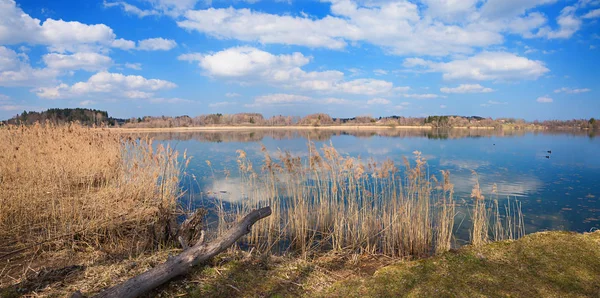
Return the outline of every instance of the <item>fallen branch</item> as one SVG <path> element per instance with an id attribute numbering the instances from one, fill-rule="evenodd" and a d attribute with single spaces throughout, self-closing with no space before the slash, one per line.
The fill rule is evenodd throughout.
<path id="1" fill-rule="evenodd" d="M 204 244 L 200 241 L 177 256 L 170 258 L 164 263 L 128 280 L 123 283 L 100 292 L 96 297 L 137 297 L 144 294 L 177 276 L 185 274 L 195 265 L 205 262 L 234 244 L 239 238 L 249 233 L 253 224 L 259 220 L 269 216 L 272 212 L 270 207 L 266 207 L 252 211 L 230 229 L 222 236 L 208 243 Z M 76 297 L 81 294 L 77 293 L 72 296 Z"/>

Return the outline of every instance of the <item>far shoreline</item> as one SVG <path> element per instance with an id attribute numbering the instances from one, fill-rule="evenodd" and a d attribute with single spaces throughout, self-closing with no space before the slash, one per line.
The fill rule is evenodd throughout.
<path id="1" fill-rule="evenodd" d="M 292 126 L 208 126 L 186 127 L 154 128 L 134 128 L 112 127 L 107 130 L 127 133 L 152 132 L 183 132 L 206 131 L 229 131 L 252 130 L 382 130 L 405 129 L 413 129 L 430 130 L 435 129 L 431 126 L 381 126 L 355 125 L 313 126 L 301 126 L 296 125 Z M 453 127 L 452 129 L 463 129 L 486 130 L 491 130 L 496 129 L 493 127 Z"/>

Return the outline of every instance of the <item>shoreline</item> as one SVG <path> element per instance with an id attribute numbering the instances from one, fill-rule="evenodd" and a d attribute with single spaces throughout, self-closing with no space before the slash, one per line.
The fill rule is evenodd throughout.
<path id="1" fill-rule="evenodd" d="M 110 131 L 129 133 L 144 132 L 183 132 L 206 131 L 227 131 L 260 130 L 391 130 L 400 129 L 431 130 L 436 129 L 430 126 L 370 126 L 362 125 L 342 126 L 338 125 L 336 126 L 266 126 L 209 126 L 187 127 L 155 128 L 116 128 L 112 127 L 107 129 Z M 453 127 L 452 129 L 463 129 L 486 130 L 491 130 L 496 129 L 493 127 Z"/>

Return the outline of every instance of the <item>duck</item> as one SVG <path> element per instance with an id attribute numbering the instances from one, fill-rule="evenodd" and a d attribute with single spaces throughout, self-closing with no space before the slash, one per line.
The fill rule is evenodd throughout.
<path id="1" fill-rule="evenodd" d="M 548 150 L 547 153 L 551 154 L 553 152 L 550 150 Z"/>

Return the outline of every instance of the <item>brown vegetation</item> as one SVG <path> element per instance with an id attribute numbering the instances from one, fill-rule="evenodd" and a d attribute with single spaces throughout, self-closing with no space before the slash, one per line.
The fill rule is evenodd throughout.
<path id="1" fill-rule="evenodd" d="M 88 128 L 75 124 L 60 126 L 38 124 L 33 126 L 7 126 L 0 128 L 0 248 L 2 275 L 0 279 L 2 283 L 13 278 L 17 280 L 27 274 L 29 265 L 9 260 L 20 255 L 4 255 L 8 253 L 28 249 L 36 252 L 31 260 L 43 264 L 68 260 L 77 252 L 86 251 L 92 255 L 96 252 L 131 255 L 158 247 L 166 241 L 167 229 L 174 213 L 180 193 L 179 186 L 179 174 L 181 166 L 176 152 L 167 147 L 153 144 L 151 140 L 124 140 L 119 136 L 106 131 Z M 58 257 L 55 253 L 51 259 L 42 258 L 38 255 L 46 251 L 67 252 Z"/>
<path id="2" fill-rule="evenodd" d="M 123 256 L 135 259 L 169 250 L 169 232 L 180 195 L 179 178 L 183 165 L 179 163 L 177 153 L 146 138 L 124 138 L 108 130 L 87 128 L 76 124 L 60 126 L 38 124 L 33 126 L 5 126 L 0 129 L 0 255 L 13 252 L 23 252 L 0 259 L 0 285 L 19 283 L 29 291 L 86 273 L 87 283 L 73 289 L 93 292 L 131 276 L 127 268 L 138 266 L 122 263 Z M 310 145 L 308 159 L 304 160 L 284 152 L 274 159 L 265 149 L 263 165 L 254 166 L 243 151 L 238 151 L 238 160 L 245 199 L 228 207 L 217 198 L 219 222 L 215 235 L 222 234 L 232 223 L 250 210 L 269 205 L 273 208 L 273 216 L 258 223 L 243 242 L 261 253 L 280 252 L 297 253 L 307 259 L 334 253 L 359 256 L 418 257 L 441 253 L 453 248 L 455 204 L 449 172 L 429 176 L 425 159 L 416 151 L 414 161 L 406 160 L 400 169 L 390 161 L 378 163 L 340 155 L 333 147 L 326 146 L 319 150 Z M 475 212 L 472 231 L 483 238 L 478 244 L 486 243 L 485 238 L 502 239 L 520 236 L 523 221 L 511 216 L 500 216 L 498 204 L 479 196 L 474 189 L 475 203 L 471 209 Z M 45 280 L 44 284 L 33 282 L 40 278 Z M 92 267 L 89 277 L 85 266 Z M 113 265 L 119 262 L 118 271 Z"/>

